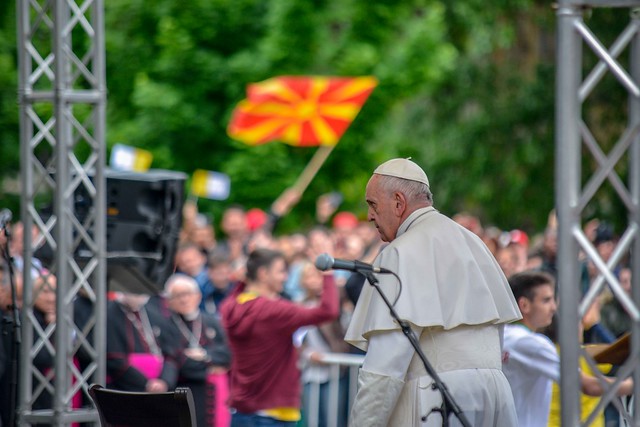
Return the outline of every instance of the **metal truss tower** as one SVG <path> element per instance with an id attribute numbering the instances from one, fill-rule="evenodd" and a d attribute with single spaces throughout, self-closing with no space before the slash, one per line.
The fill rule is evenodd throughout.
<path id="1" fill-rule="evenodd" d="M 106 272 L 105 243 L 106 206 L 104 169 L 105 161 L 105 115 L 106 99 L 103 0 L 17 0 L 21 163 L 21 216 L 25 231 L 35 227 L 40 235 L 33 243 L 27 231 L 24 240 L 24 266 L 31 266 L 37 260 L 33 253 L 42 243 L 53 250 L 47 270 L 24 268 L 23 306 L 21 312 L 22 339 L 19 374 L 19 404 L 18 417 L 20 425 L 43 423 L 57 426 L 86 421 L 98 421 L 97 413 L 90 404 L 83 409 L 76 406 L 78 396 L 88 398 L 87 389 L 90 382 L 105 383 Z M 55 322 L 45 323 L 38 314 L 38 299 L 53 290 L 53 276 L 57 277 Z M 38 364 L 38 357 L 51 357 L 54 363 L 45 370 Z M 44 407 L 38 403 L 46 398 L 50 400 Z M 80 203 L 76 196 L 80 193 L 85 195 Z"/>
<path id="2" fill-rule="evenodd" d="M 560 304 L 561 394 L 563 427 L 580 425 L 578 356 L 585 356 L 590 365 L 595 368 L 594 362 L 581 347 L 578 340 L 579 320 L 606 285 L 634 320 L 631 337 L 631 354 L 617 372 L 618 377 L 633 375 L 635 382 L 635 408 L 625 408 L 614 395 L 618 384 L 605 385 L 606 392 L 600 404 L 583 424 L 590 425 L 597 412 L 609 402 L 613 402 L 629 425 L 640 426 L 640 364 L 640 335 L 640 211 L 640 1 L 622 0 L 559 0 L 557 13 L 556 148 L 556 204 L 558 219 L 558 280 Z M 600 188 L 607 184 L 611 186 L 628 211 L 628 224 L 610 258 L 605 262 L 584 233 L 581 224 L 589 205 Z M 607 154 L 588 125 L 588 119 L 583 117 L 591 95 L 607 76 L 612 76 L 628 95 L 628 124 Z M 598 8 L 629 8 L 629 23 L 609 47 L 605 46 L 588 27 L 584 19 L 586 13 L 594 12 Z M 585 254 L 597 267 L 597 276 L 583 298 L 580 289 L 580 274 L 579 253 Z M 624 292 L 613 271 L 630 252 L 633 273 L 631 298 Z M 582 170 L 583 150 L 598 166 L 592 176 L 585 176 Z M 583 51 L 594 55 L 596 66 L 583 78 L 582 72 L 584 65 Z M 619 173 L 623 168 L 628 170 L 628 182 L 624 182 Z M 624 64 L 630 64 L 627 71 Z"/>

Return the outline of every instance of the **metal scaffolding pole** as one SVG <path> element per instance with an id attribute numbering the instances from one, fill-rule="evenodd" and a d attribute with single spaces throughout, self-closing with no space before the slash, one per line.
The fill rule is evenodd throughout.
<path id="1" fill-rule="evenodd" d="M 562 303 L 559 315 L 559 327 L 561 354 L 562 425 L 577 425 L 579 421 L 578 373 L 575 368 L 578 364 L 578 320 L 576 315 L 578 298 L 576 294 L 578 280 L 577 247 L 571 236 L 572 228 L 580 224 L 576 211 L 576 201 L 578 197 L 580 180 L 579 105 L 577 92 L 579 84 L 581 57 L 579 37 L 573 29 L 575 21 L 581 18 L 580 10 L 576 6 L 561 2 L 558 12 L 558 36 L 556 92 L 556 123 L 562 123 L 556 127 L 556 206 L 558 218 L 558 284 L 559 298 Z M 569 263 L 564 263 L 568 259 L 573 261 Z"/>
<path id="2" fill-rule="evenodd" d="M 629 151 L 629 187 L 631 201 L 629 211 L 629 228 L 640 229 L 640 132 L 634 139 Z M 640 273 L 634 274 L 640 271 L 640 238 L 636 238 L 631 248 L 631 257 L 630 261 L 632 269 L 632 298 L 636 306 L 640 306 Z M 631 61 L 630 70 L 633 81 L 640 82 L 640 32 L 636 31 L 631 42 Z M 629 96 L 629 127 L 637 130 L 640 126 L 640 96 Z M 631 354 L 638 355 L 640 351 L 640 322 L 634 322 L 632 327 Z M 635 369 L 633 373 L 634 383 L 634 396 L 640 396 L 640 369 Z M 640 9 L 636 8 L 631 13 L 632 27 L 640 29 Z M 634 414 L 640 414 L 640 399 L 635 398 L 632 410 Z M 640 420 L 640 415 L 636 415 L 635 420 Z"/>
<path id="3" fill-rule="evenodd" d="M 578 360 L 583 355 L 594 369 L 596 363 L 581 347 L 579 340 L 579 321 L 603 290 L 606 285 L 633 319 L 631 353 L 616 374 L 621 378 L 632 374 L 635 379 L 635 396 L 640 390 L 639 356 L 640 318 L 640 242 L 638 235 L 640 224 L 639 202 L 640 196 L 640 42 L 638 13 L 639 1 L 597 1 L 561 0 L 558 5 L 557 20 L 556 141 L 556 207 L 558 219 L 558 284 L 560 303 L 559 318 L 561 357 L 561 384 L 562 426 L 581 425 L 581 417 Z M 629 95 L 629 110 L 628 125 L 613 148 L 606 154 L 582 117 L 583 108 L 593 90 L 607 73 L 612 74 Z M 583 215 L 590 202 L 605 183 L 609 183 L 628 210 L 628 224 L 609 259 L 604 261 L 582 230 Z M 582 19 L 585 11 L 605 7 L 631 8 L 630 22 L 609 49 L 604 46 Z M 583 425 L 589 425 L 609 401 L 616 406 L 627 425 L 640 425 L 640 400 L 635 399 L 635 410 L 628 410 L 615 395 L 618 383 L 611 384 L 603 382 L 605 393 L 600 403 L 586 419 Z M 623 291 L 613 271 L 630 251 L 631 256 L 633 279 L 631 298 Z M 597 275 L 583 297 L 580 287 L 580 251 L 596 266 Z M 593 176 L 584 176 L 590 171 L 581 171 L 583 145 L 599 165 Z M 583 47 L 588 47 L 599 61 L 583 80 Z M 623 183 L 615 168 L 628 152 L 628 183 Z M 618 58 L 629 45 L 630 73 L 625 70 Z"/>
<path id="4" fill-rule="evenodd" d="M 21 219 L 24 225 L 24 253 L 23 271 L 22 344 L 19 371 L 19 400 L 18 417 L 20 425 L 43 423 L 57 426 L 80 422 L 98 422 L 97 412 L 88 401 L 88 385 L 93 382 L 104 384 L 106 344 L 106 266 L 105 247 L 106 207 L 104 170 L 105 166 L 105 116 L 106 96 L 103 0 L 17 0 L 21 163 Z M 55 291 L 55 320 L 41 311 L 39 299 Z M 51 249 L 51 258 L 41 266 L 35 251 L 43 245 Z M 80 192 L 85 196 L 82 206 L 78 206 L 77 196 Z M 37 237 L 32 241 L 31 228 L 37 230 Z"/>

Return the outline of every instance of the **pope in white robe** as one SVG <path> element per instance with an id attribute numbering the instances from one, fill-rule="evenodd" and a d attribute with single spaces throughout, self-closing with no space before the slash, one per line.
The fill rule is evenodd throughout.
<path id="1" fill-rule="evenodd" d="M 377 167 L 367 186 L 366 197 L 369 208 L 368 219 L 374 222 L 383 240 L 389 242 L 373 264 L 396 273 L 401 282 L 393 275 L 377 275 L 380 289 L 393 304 L 400 318 L 408 322 L 429 362 L 445 385 L 472 427 L 496 426 L 513 427 L 518 425 L 510 387 L 501 369 L 502 325 L 521 319 L 521 315 L 508 283 L 497 262 L 480 238 L 433 208 L 427 176 L 418 165 L 407 159 L 393 159 Z M 431 409 L 441 407 L 442 395 L 431 387 L 433 382 L 423 363 L 375 288 L 365 283 L 345 338 L 350 343 L 367 352 L 359 377 L 359 387 L 350 417 L 350 427 L 392 426 L 443 426 L 442 413 Z M 449 426 L 462 425 L 452 412 L 449 417 Z"/>

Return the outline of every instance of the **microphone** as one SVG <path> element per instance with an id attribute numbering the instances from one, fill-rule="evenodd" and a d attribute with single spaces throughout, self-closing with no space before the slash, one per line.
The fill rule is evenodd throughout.
<path id="1" fill-rule="evenodd" d="M 6 208 L 5 208 L 1 210 L 0 211 L 0 230 L 4 229 L 6 228 L 8 223 L 10 223 L 12 219 L 12 214 L 10 210 Z"/>
<path id="2" fill-rule="evenodd" d="M 346 270 L 356 272 L 390 273 L 391 271 L 383 268 L 375 267 L 369 264 L 355 260 L 351 261 L 347 260 L 336 259 L 325 253 L 317 256 L 315 263 L 316 268 L 322 271 L 326 271 L 330 269 L 335 269 Z"/>

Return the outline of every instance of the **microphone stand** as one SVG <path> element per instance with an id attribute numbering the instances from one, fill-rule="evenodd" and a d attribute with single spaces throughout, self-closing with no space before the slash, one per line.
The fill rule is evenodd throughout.
<path id="1" fill-rule="evenodd" d="M 371 271 L 359 268 L 359 272 L 365 276 L 370 284 L 375 288 L 389 309 L 392 316 L 400 326 L 404 334 L 409 340 L 416 352 L 419 356 L 423 363 L 427 373 L 433 380 L 432 389 L 439 390 L 442 396 L 442 404 L 440 408 L 434 407 L 431 412 L 440 412 L 442 416 L 442 423 L 443 427 L 449 427 L 449 416 L 453 413 L 459 420 L 464 427 L 472 427 L 442 381 L 431 365 L 420 347 L 419 342 L 406 320 L 402 320 L 378 285 L 378 280 Z M 428 414 L 422 417 L 422 421 L 426 421 Z"/>
<path id="2" fill-rule="evenodd" d="M 11 234 L 9 228 L 5 226 L 0 231 L 4 230 L 6 238 L 5 246 L 3 249 L 2 254 L 8 266 L 9 281 L 11 290 L 11 319 L 5 321 L 12 323 L 12 340 L 11 363 L 11 371 L 9 397 L 10 419 L 9 426 L 18 426 L 18 417 L 16 416 L 17 406 L 17 383 L 18 361 L 21 344 L 21 336 L 20 329 L 21 327 L 16 295 L 16 287 L 14 277 L 13 264 L 13 260 L 9 252 L 9 246 L 11 238 Z"/>

